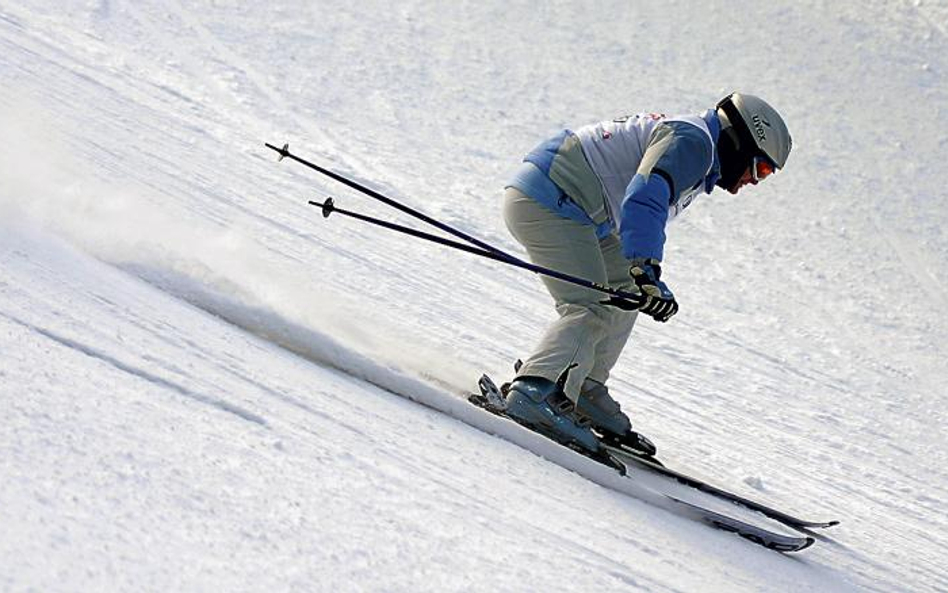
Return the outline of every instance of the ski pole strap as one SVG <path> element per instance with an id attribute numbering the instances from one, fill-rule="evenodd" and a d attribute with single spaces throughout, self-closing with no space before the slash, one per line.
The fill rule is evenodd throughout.
<path id="1" fill-rule="evenodd" d="M 499 262 L 604 293 L 611 296 L 605 303 L 630 311 L 637 310 L 644 302 L 642 295 L 611 288 L 591 281 L 537 265 L 493 251 L 484 250 L 477 247 L 376 218 L 370 216 L 336 207 L 333 199 L 329 197 L 325 202 L 309 201 L 309 204 L 320 208 L 324 217 L 328 218 L 333 212 L 381 227 Z"/>
<path id="2" fill-rule="evenodd" d="M 281 148 L 265 142 L 266 147 L 278 153 L 280 161 L 288 158 L 379 201 L 385 204 L 459 238 L 484 250 L 492 252 L 505 259 L 525 263 L 521 260 L 491 245 L 437 220 L 361 184 L 349 178 L 313 163 L 290 152 L 288 143 Z"/>

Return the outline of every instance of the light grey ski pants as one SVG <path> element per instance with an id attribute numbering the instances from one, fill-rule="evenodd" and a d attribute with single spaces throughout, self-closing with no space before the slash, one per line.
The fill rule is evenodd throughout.
<path id="1" fill-rule="evenodd" d="M 542 275 L 542 280 L 553 298 L 559 317 L 546 331 L 532 355 L 524 361 L 518 376 L 540 376 L 554 381 L 567 366 L 575 363 L 565 389 L 566 396 L 576 402 L 582 382 L 588 377 L 601 383 L 605 383 L 631 333 L 637 314 L 598 303 L 607 296 L 602 293 Z M 629 263 L 622 254 L 620 240 L 613 234 L 600 241 L 596 235 L 595 228 L 563 217 L 547 209 L 515 188 L 506 188 L 503 210 L 505 222 L 512 235 L 523 245 L 532 263 L 617 288 L 632 290 Z"/>

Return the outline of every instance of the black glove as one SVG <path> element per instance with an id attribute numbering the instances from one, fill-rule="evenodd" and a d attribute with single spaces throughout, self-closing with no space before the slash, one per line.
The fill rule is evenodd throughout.
<path id="1" fill-rule="evenodd" d="M 633 260 L 630 269 L 630 274 L 635 284 L 646 298 L 644 303 L 639 307 L 640 311 L 652 317 L 657 321 L 666 322 L 678 312 L 679 306 L 673 294 L 666 284 L 660 280 L 661 273 L 660 262 L 652 258 L 647 259 L 642 258 Z"/>

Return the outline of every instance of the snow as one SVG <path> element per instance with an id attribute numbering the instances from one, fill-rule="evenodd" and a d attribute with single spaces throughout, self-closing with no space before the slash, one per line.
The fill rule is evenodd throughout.
<path id="1" fill-rule="evenodd" d="M 56 6 L 25 0 L 0 10 L 0 590 L 616 590 L 945 590 L 948 484 L 944 394 L 948 296 L 948 217 L 942 180 L 948 137 L 939 124 L 948 114 L 948 6 L 943 2 L 636 3 L 399 2 L 309 3 L 83 2 Z M 632 482 L 478 411 L 462 400 L 482 371 L 504 380 L 553 315 L 546 293 L 530 274 L 335 217 L 326 220 L 306 201 L 333 196 L 339 206 L 410 224 L 405 217 L 289 161 L 277 163 L 263 142 L 281 144 L 495 245 L 522 254 L 499 218 L 502 184 L 527 149 L 556 129 L 636 111 L 698 112 L 734 88 L 759 93 L 784 113 L 796 142 L 786 170 L 746 193 L 705 195 L 671 228 L 665 270 L 683 311 L 668 325 L 639 322 L 611 386 L 669 464 L 808 518 L 842 520 L 805 552 L 785 557 L 669 512 Z"/>

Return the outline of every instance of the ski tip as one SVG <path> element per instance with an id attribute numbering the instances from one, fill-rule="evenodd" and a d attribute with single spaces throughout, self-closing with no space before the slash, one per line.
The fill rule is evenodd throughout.
<path id="1" fill-rule="evenodd" d="M 816 540 L 812 537 L 806 537 L 797 539 L 792 542 L 769 543 L 764 545 L 771 550 L 786 554 L 800 552 L 812 546 Z"/>
<path id="2" fill-rule="evenodd" d="M 811 537 L 806 537 L 804 543 L 797 549 L 794 551 L 801 551 L 810 547 L 816 542 L 815 538 Z"/>
<path id="3" fill-rule="evenodd" d="M 817 540 L 813 537 L 808 536 L 804 537 L 785 538 L 781 541 L 776 541 L 764 542 L 759 537 L 740 534 L 743 537 L 774 551 L 782 553 L 793 553 L 802 551 L 814 545 Z"/>
<path id="4" fill-rule="evenodd" d="M 791 527 L 802 530 L 815 529 L 823 529 L 833 527 L 840 524 L 840 520 L 834 520 L 822 522 L 797 520 L 786 523 Z"/>

